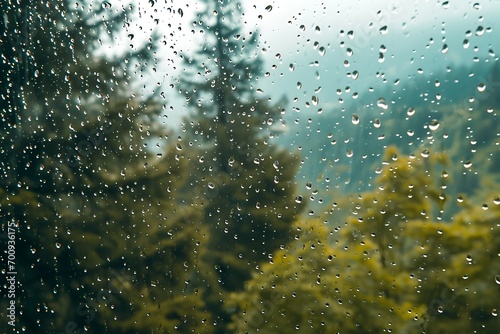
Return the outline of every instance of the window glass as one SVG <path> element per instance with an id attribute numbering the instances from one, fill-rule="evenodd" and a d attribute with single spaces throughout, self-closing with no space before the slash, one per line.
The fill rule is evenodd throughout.
<path id="1" fill-rule="evenodd" d="M 256 1 L 218 0 L 178 1 L 19 1 L 0 3 L 0 184 L 1 266 L 0 333 L 40 333 L 498 333 L 500 289 L 500 122 L 500 77 L 497 2 L 426 1 L 409 3 L 401 1 Z"/>

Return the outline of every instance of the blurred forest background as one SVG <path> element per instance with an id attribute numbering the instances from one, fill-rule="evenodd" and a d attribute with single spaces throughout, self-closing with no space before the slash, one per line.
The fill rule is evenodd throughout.
<path id="1" fill-rule="evenodd" d="M 208 1 L 193 22 L 194 29 L 203 32 L 204 43 L 195 52 L 182 54 L 183 77 L 175 86 L 190 112 L 178 129 L 165 124 L 165 95 L 160 86 L 148 93 L 136 85 L 138 77 L 161 58 L 159 35 L 111 56 L 99 52 L 103 43 L 112 43 L 128 24 L 130 7 L 110 12 L 111 3 L 23 1 L 1 1 L 0 48 L 1 111 L 0 208 L 3 246 L 9 222 L 17 225 L 16 254 L 17 277 L 15 329 L 7 323 L 7 283 L 2 281 L 0 332 L 35 333 L 313 333 L 498 333 L 500 300 L 500 153 L 499 149 L 500 67 L 496 61 L 459 67 L 435 75 L 409 78 L 394 89 L 363 95 L 353 105 L 304 120 L 290 116 L 289 95 L 277 100 L 258 91 L 256 81 L 265 74 L 259 43 L 260 32 L 242 29 L 243 8 L 235 0 Z M 5 275 L 7 251 L 0 254 Z M 284 134 L 276 124 L 289 122 Z"/>

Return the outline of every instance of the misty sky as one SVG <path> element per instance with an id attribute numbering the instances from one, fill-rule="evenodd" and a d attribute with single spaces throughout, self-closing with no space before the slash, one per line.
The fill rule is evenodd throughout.
<path id="1" fill-rule="evenodd" d="M 377 89 L 398 81 L 411 80 L 412 76 L 432 74 L 460 64 L 488 62 L 498 58 L 500 39 L 492 37 L 498 34 L 497 14 L 500 10 L 500 1 L 388 1 L 384 0 L 368 1 L 294 1 L 283 0 L 279 1 L 243 1 L 245 30 L 259 29 L 261 36 L 259 48 L 265 60 L 263 72 L 268 72 L 269 76 L 259 78 L 258 87 L 263 90 L 263 95 L 277 98 L 286 94 L 291 101 L 289 110 L 314 109 L 311 100 L 313 95 L 319 99 L 318 105 L 314 105 L 315 110 L 321 108 L 326 110 L 339 107 L 339 98 L 347 103 L 353 99 L 362 99 L 370 87 Z M 144 83 L 161 85 L 166 97 L 168 124 L 176 124 L 185 113 L 185 108 L 174 84 L 181 74 L 180 55 L 194 52 L 200 44 L 200 35 L 191 33 L 195 12 L 203 9 L 202 3 L 195 1 L 168 1 L 164 4 L 158 2 L 152 7 L 148 1 L 137 1 L 141 18 L 133 18 L 126 34 L 133 33 L 135 40 L 115 41 L 114 49 L 121 43 L 126 47 L 156 29 L 163 38 L 158 53 L 158 64 L 148 68 L 144 74 Z M 465 38 L 469 41 L 468 48 L 464 47 Z M 113 7 L 117 10 L 122 6 L 118 4 Z"/>

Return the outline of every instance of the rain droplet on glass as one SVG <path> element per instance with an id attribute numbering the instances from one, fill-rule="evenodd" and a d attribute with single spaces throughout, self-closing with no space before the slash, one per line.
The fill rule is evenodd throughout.
<path id="1" fill-rule="evenodd" d="M 435 120 L 432 120 L 429 124 L 429 129 L 433 131 L 435 131 L 439 128 L 440 124 L 437 120 L 433 119 Z"/>
<path id="2" fill-rule="evenodd" d="M 384 109 L 382 110 L 386 110 L 388 109 L 388 105 L 385 99 L 383 98 L 379 98 L 377 102 L 377 105 L 378 107 Z"/>

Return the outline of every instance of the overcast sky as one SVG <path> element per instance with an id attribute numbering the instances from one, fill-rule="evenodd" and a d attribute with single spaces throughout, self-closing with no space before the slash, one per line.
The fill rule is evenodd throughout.
<path id="1" fill-rule="evenodd" d="M 498 38 L 493 38 L 498 32 L 499 1 L 421 1 L 377 0 L 329 1 L 311 0 L 303 1 L 277 0 L 273 1 L 243 1 L 245 27 L 249 30 L 259 29 L 261 36 L 259 47 L 266 62 L 263 72 L 270 72 L 270 77 L 259 79 L 259 86 L 266 94 L 277 98 L 285 93 L 290 99 L 297 98 L 295 105 L 305 106 L 313 95 L 319 97 L 319 107 L 327 108 L 332 107 L 339 98 L 332 93 L 342 89 L 343 98 L 350 99 L 357 91 L 361 97 L 368 87 L 378 86 L 407 78 L 420 72 L 428 75 L 459 63 L 491 61 L 497 57 L 500 47 Z M 181 64 L 179 56 L 183 53 L 191 53 L 199 47 L 199 40 L 191 32 L 195 12 L 203 8 L 202 2 L 169 0 L 159 1 L 152 7 L 150 1 L 137 0 L 136 5 L 142 17 L 133 19 L 127 33 L 132 33 L 135 38 L 115 43 L 124 45 L 137 43 L 154 28 L 161 33 L 163 43 L 158 52 L 159 66 L 149 66 L 143 78 L 149 84 L 158 83 L 163 86 L 170 110 L 167 114 L 171 123 L 177 122 L 185 109 L 176 92 L 175 80 L 179 77 Z M 118 11 L 121 7 L 120 2 L 116 1 L 113 7 Z M 463 44 L 466 38 L 471 45 L 466 49 Z M 360 73 L 356 80 L 353 73 Z M 297 89 L 298 81 L 303 85 Z M 292 63 L 295 70 L 289 70 Z M 466 36 L 468 29 L 472 34 Z"/>

